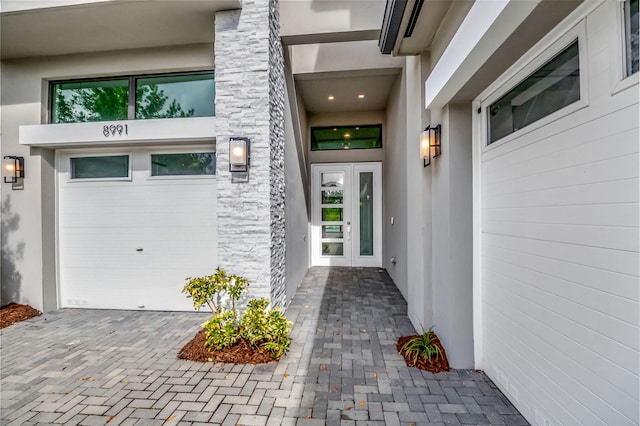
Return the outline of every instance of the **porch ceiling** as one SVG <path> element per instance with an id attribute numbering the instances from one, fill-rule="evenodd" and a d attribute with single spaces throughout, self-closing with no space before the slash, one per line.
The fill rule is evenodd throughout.
<path id="1" fill-rule="evenodd" d="M 138 48 L 205 43 L 214 43 L 214 15 L 216 11 L 241 8 L 242 0 L 214 0 L 152 1 L 134 0 L 128 1 L 74 2 L 67 6 L 32 9 L 13 7 L 16 2 L 2 1 L 3 11 L 0 17 L 0 49 L 2 60 L 8 59 Z"/>
<path id="2" fill-rule="evenodd" d="M 395 69 L 387 69 L 385 70 L 377 70 L 338 72 L 301 76 L 296 76 L 296 82 L 307 111 L 311 113 L 330 113 L 384 110 L 393 84 L 400 70 Z M 333 100 L 329 100 L 329 96 L 333 96 Z M 363 99 L 358 97 L 364 95 Z"/>

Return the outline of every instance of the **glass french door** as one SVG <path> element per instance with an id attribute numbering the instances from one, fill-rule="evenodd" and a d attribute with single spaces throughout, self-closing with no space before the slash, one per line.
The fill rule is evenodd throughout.
<path id="1" fill-rule="evenodd" d="M 317 266 L 381 266 L 381 207 L 381 163 L 339 163 L 337 164 L 315 164 L 311 166 L 312 176 L 312 265 Z"/>

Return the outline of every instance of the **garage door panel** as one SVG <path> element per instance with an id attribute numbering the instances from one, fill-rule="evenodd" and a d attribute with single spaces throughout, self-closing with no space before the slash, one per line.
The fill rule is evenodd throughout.
<path id="1" fill-rule="evenodd" d="M 625 94 L 620 94 L 616 97 L 608 96 L 598 104 L 594 104 L 571 115 L 567 124 L 567 116 L 543 126 L 529 131 L 525 128 L 520 136 L 507 136 L 507 142 L 498 141 L 482 153 L 483 170 L 488 164 L 488 171 L 507 166 L 514 160 L 522 161 L 526 158 L 536 159 L 547 154 L 572 150 L 579 159 L 584 149 L 584 144 L 599 141 L 606 145 L 601 145 L 598 149 L 602 156 L 608 156 L 607 151 L 611 145 L 621 142 L 622 136 L 630 133 L 638 135 L 637 118 L 640 114 L 637 97 L 632 90 Z M 612 113 L 615 113 L 615 122 L 612 126 Z M 516 156 L 509 159 L 510 154 Z"/>
<path id="2" fill-rule="evenodd" d="M 623 360 L 634 360 L 633 354 L 640 349 L 639 336 L 640 331 L 637 320 L 638 310 L 632 307 L 627 315 L 637 317 L 629 322 L 618 319 L 607 313 L 607 309 L 611 310 L 612 306 L 607 306 L 603 303 L 588 303 L 597 307 L 586 306 L 568 298 L 558 296 L 556 292 L 547 290 L 559 282 L 543 274 L 520 268 L 516 265 L 510 264 L 500 259 L 488 259 L 483 265 L 487 272 L 487 279 L 504 284 L 520 297 L 528 299 L 526 303 L 534 303 L 543 308 L 547 317 L 557 315 L 563 319 L 576 318 L 565 325 L 565 321 L 559 322 L 561 330 L 577 341 L 598 343 L 596 352 L 606 357 L 608 351 L 613 350 L 620 355 L 626 351 L 626 355 L 618 360 L 621 366 L 631 370 L 633 366 L 622 364 Z M 623 345 L 617 342 L 626 342 L 627 346 Z"/>
<path id="3" fill-rule="evenodd" d="M 132 181 L 67 181 L 64 171 L 60 177 L 59 222 L 60 274 L 61 306 L 100 308 L 192 310 L 192 303 L 181 293 L 186 277 L 210 274 L 217 265 L 216 177 L 196 178 L 185 177 L 156 179 L 149 177 L 147 169 L 148 153 L 153 147 L 132 152 Z M 60 159 L 64 165 L 72 153 Z"/>
<path id="4" fill-rule="evenodd" d="M 570 167 L 560 170 L 556 170 L 534 176 L 518 177 L 491 184 L 484 184 L 482 189 L 487 196 L 554 189 L 558 188 L 577 187 L 605 181 L 611 181 L 638 178 L 638 162 L 640 158 L 637 154 L 599 161 L 594 163 Z M 574 188 L 578 190 L 585 190 L 582 188 Z"/>
<path id="5" fill-rule="evenodd" d="M 73 307 L 103 309 L 132 309 L 192 311 L 193 307 L 190 300 L 185 297 L 181 292 L 184 282 L 175 271 L 162 271 L 162 277 L 156 272 L 127 270 L 117 273 L 110 269 L 98 269 L 84 270 L 78 269 L 68 278 L 76 282 L 101 282 L 101 285 L 90 288 L 86 286 L 69 287 L 62 296 L 66 306 Z M 148 282 L 163 283 L 152 286 L 147 286 L 145 291 L 141 291 L 140 284 Z M 113 276 L 113 280 L 105 282 L 103 277 L 107 275 Z"/>
<path id="6" fill-rule="evenodd" d="M 160 212 L 153 214 L 147 214 L 143 209 L 138 211 L 125 209 L 119 210 L 109 210 L 105 209 L 99 216 L 105 216 L 103 226 L 106 228 L 115 228 L 119 229 L 126 226 L 137 228 L 155 228 L 160 231 L 165 228 L 168 223 L 180 223 L 184 221 L 185 217 L 189 217 L 193 221 L 190 225 L 186 224 L 179 225 L 180 228 L 189 228 L 197 227 L 199 228 L 216 226 L 216 219 L 210 211 L 198 211 L 184 210 L 169 212 Z M 95 215 L 92 217 L 89 212 L 83 214 L 74 212 L 68 215 L 69 228 L 92 228 L 96 226 L 96 220 Z"/>
<path id="7" fill-rule="evenodd" d="M 640 202 L 640 182 L 637 177 L 620 180 L 581 185 L 579 192 L 573 187 L 556 188 L 496 195 L 486 195 L 483 200 L 485 206 L 492 206 L 486 210 L 504 208 L 519 208 L 554 206 L 583 206 L 605 204 L 617 204 L 630 203 L 634 204 Z"/>
<path id="8" fill-rule="evenodd" d="M 625 49 L 619 37 L 621 22 L 613 3 L 603 2 L 597 7 L 582 8 L 572 19 L 574 27 L 555 40 L 520 58 L 524 68 L 507 72 L 478 98 L 482 114 L 476 129 L 476 199 L 477 276 L 480 361 L 490 377 L 511 395 L 515 405 L 533 423 L 638 425 L 639 396 L 640 312 L 640 146 L 638 88 L 627 80 L 626 90 L 613 89 L 621 70 L 621 63 L 607 59 L 615 49 Z M 518 125 L 520 103 L 512 103 L 510 113 L 497 117 L 491 114 L 502 100 L 517 95 L 511 82 L 525 80 L 533 83 L 548 62 L 545 58 L 560 51 L 576 36 L 579 40 L 580 101 L 523 126 Z M 504 125 L 514 132 L 493 143 L 487 142 L 486 127 Z M 554 95 L 563 96 L 559 89 Z"/>
<path id="9" fill-rule="evenodd" d="M 619 111 L 620 117 L 615 127 L 611 127 L 606 135 L 602 135 L 601 126 L 611 126 L 607 118 L 597 118 L 581 126 L 575 125 L 569 128 L 565 126 L 559 126 L 557 132 L 549 131 L 545 127 L 529 133 L 500 145 L 487 148 L 483 155 L 483 172 L 489 180 L 498 179 L 503 175 L 507 176 L 511 173 L 517 173 L 519 169 L 525 174 L 539 173 L 545 170 L 554 170 L 566 163 L 568 165 L 575 165 L 593 162 L 603 158 L 612 158 L 634 152 L 633 137 L 638 135 L 638 129 L 635 123 L 638 113 L 637 107 L 630 107 Z"/>
<path id="10" fill-rule="evenodd" d="M 561 261 L 568 269 L 575 265 L 579 267 L 586 267 L 607 273 L 616 274 L 622 277 L 628 277 L 633 284 L 619 289 L 629 297 L 634 297 L 639 292 L 636 279 L 639 268 L 637 255 L 631 252 L 610 250 L 597 247 L 581 246 L 573 246 L 563 243 L 513 237 L 502 235 L 483 234 L 483 244 L 482 248 L 485 254 L 489 253 L 492 247 L 499 247 L 535 255 L 545 258 Z M 583 283 L 586 278 L 581 271 L 575 278 Z M 603 283 L 599 283 L 597 287 L 602 287 Z"/>
<path id="11" fill-rule="evenodd" d="M 640 247 L 637 228 L 604 226 L 593 226 L 540 223 L 496 222 L 483 218 L 483 228 L 486 233 L 504 235 L 512 237 L 527 238 L 545 241 L 558 242 L 576 245 L 582 245 L 617 250 L 638 251 Z"/>
<path id="12" fill-rule="evenodd" d="M 499 377 L 503 371 L 509 371 L 510 382 L 515 381 L 514 388 L 519 390 L 536 388 L 540 391 L 531 397 L 542 398 L 548 395 L 553 400 L 560 401 L 570 415 L 557 424 L 568 424 L 633 425 L 634 411 L 638 408 L 636 392 L 629 394 L 619 389 L 596 373 L 601 372 L 607 366 L 601 365 L 594 371 L 575 363 L 571 350 L 564 347 L 567 339 L 552 332 L 548 333 L 542 328 L 530 328 L 521 321 L 522 317 L 513 306 L 505 305 L 506 299 L 500 299 L 495 302 L 505 306 L 502 311 L 493 311 L 497 314 L 487 324 L 488 333 L 493 335 L 492 348 L 502 348 L 491 352 L 491 356 L 495 360 L 493 369 Z M 516 317 L 517 333 L 511 333 L 508 343 L 501 338 L 514 327 L 505 326 L 513 323 L 514 314 Z M 611 404 L 601 402 L 601 395 L 606 395 Z M 485 309 L 491 309 L 497 305 L 487 305 Z M 565 393 L 565 389 L 572 389 L 572 393 Z M 542 353 L 540 348 L 546 348 Z M 598 417 L 593 418 L 592 413 Z"/>
<path id="13" fill-rule="evenodd" d="M 163 227 L 162 229 L 140 227 L 122 228 L 119 232 L 115 233 L 112 228 L 85 228 L 69 227 L 67 241 L 71 243 L 81 242 L 82 243 L 93 241 L 100 240 L 100 244 L 109 244 L 110 242 L 125 241 L 134 241 L 139 240 L 152 241 L 156 244 L 192 241 L 196 243 L 210 241 L 207 237 L 207 234 L 202 232 L 201 227 L 196 226 L 190 227 L 182 226 L 176 229 Z"/>
<path id="14" fill-rule="evenodd" d="M 495 208 L 484 210 L 483 217 L 488 221 L 505 223 L 509 222 L 528 223 L 539 223 L 585 225 L 602 226 L 611 225 L 619 227 L 628 227 L 635 228 L 640 212 L 637 204 L 626 203 L 624 204 L 608 204 L 577 206 L 546 206 L 503 208 Z"/>
<path id="15" fill-rule="evenodd" d="M 494 270 L 504 268 L 503 272 L 507 275 L 514 277 L 551 295 L 569 300 L 600 313 L 608 315 L 611 319 L 603 319 L 604 323 L 610 320 L 614 334 L 626 330 L 630 337 L 637 333 L 640 319 L 637 304 L 638 300 L 621 297 L 611 293 L 602 291 L 597 285 L 603 282 L 601 277 L 592 280 L 591 286 L 579 281 L 571 281 L 565 278 L 575 279 L 575 274 L 566 273 L 567 265 L 553 265 L 554 262 L 543 258 L 494 247 L 491 251 L 491 255 L 486 257 L 486 265 Z M 621 276 L 610 274 L 605 280 L 608 290 L 614 287 L 608 283 Z M 583 274 L 591 272 L 600 272 L 586 269 Z M 632 280 L 627 280 L 627 285 L 633 285 Z M 617 320 L 627 323 L 621 325 Z"/>
<path id="16" fill-rule="evenodd" d="M 485 372 L 491 377 L 504 379 L 504 371 L 514 372 L 510 374 L 508 386 L 501 387 L 513 402 L 514 397 L 508 390 L 518 389 L 518 396 L 524 400 L 535 401 L 541 406 L 547 407 L 553 414 L 549 419 L 552 424 L 581 424 L 571 413 L 576 412 L 575 407 L 583 408 L 579 402 L 574 398 L 560 400 L 556 397 L 562 390 L 555 382 L 548 383 L 540 379 L 545 377 L 549 370 L 542 371 L 539 366 L 522 357 L 517 349 L 520 349 L 521 341 L 513 339 L 513 345 L 505 350 L 494 353 L 495 362 L 487 366 Z M 498 347 L 504 343 L 501 338 L 505 325 L 491 321 L 484 336 L 487 345 Z M 535 375 L 537 380 L 530 380 L 528 375 Z"/>

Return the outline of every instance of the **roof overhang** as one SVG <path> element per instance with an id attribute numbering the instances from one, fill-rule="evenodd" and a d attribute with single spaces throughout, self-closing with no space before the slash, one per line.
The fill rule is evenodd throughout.
<path id="1" fill-rule="evenodd" d="M 440 108 L 450 102 L 469 102 L 473 99 L 565 18 L 580 4 L 583 0 L 540 0 L 534 1 L 505 0 L 501 1 L 476 1 L 441 55 L 425 82 L 425 108 Z"/>
<path id="2" fill-rule="evenodd" d="M 413 55 L 429 49 L 433 40 L 441 25 L 445 16 L 453 4 L 453 0 L 387 0 L 379 41 L 380 53 L 399 55 Z M 458 9 L 468 8 L 469 0 L 456 0 Z"/>
<path id="3" fill-rule="evenodd" d="M 134 0 L 36 1 L 32 2 L 1 0 L 2 12 L 0 16 L 0 51 L 2 60 L 21 58 L 156 47 L 208 43 L 214 43 L 214 20 L 216 11 L 241 8 L 242 0 L 192 0 L 176 1 Z"/>

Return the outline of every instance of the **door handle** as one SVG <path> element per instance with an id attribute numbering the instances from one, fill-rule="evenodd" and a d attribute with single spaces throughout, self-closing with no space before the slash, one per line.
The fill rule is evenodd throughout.
<path id="1" fill-rule="evenodd" d="M 350 240 L 351 238 L 351 226 L 349 226 L 350 222 L 347 222 L 346 232 L 347 234 L 347 240 Z"/>

